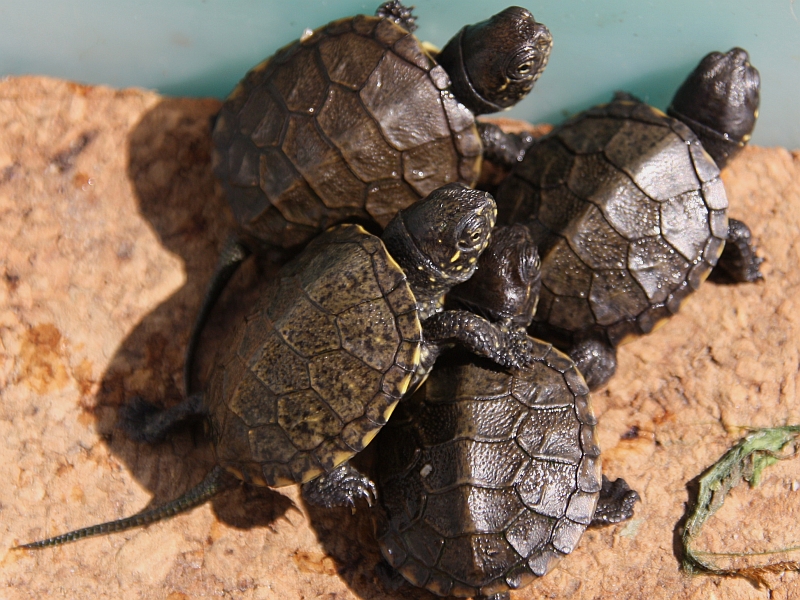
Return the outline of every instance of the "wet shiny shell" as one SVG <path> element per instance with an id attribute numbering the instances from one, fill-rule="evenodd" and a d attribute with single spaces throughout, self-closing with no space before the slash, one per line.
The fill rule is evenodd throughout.
<path id="1" fill-rule="evenodd" d="M 410 582 L 440 595 L 466 596 L 489 595 L 520 587 L 549 571 L 559 559 L 573 550 L 594 514 L 601 486 L 599 453 L 594 430 L 595 421 L 584 380 L 568 357 L 543 342 L 533 341 L 534 364 L 531 370 L 512 375 L 487 361 L 464 355 L 447 355 L 439 361 L 425 385 L 410 399 L 403 402 L 377 439 L 379 499 L 385 512 L 379 515 L 378 534 L 383 556 Z"/>
<path id="2" fill-rule="evenodd" d="M 541 333 L 552 330 L 569 333 L 594 329 L 605 331 L 612 346 L 651 331 L 658 323 L 678 311 L 682 300 L 705 280 L 721 254 L 728 230 L 727 197 L 716 165 L 687 126 L 644 104 L 617 100 L 581 114 L 536 145 L 497 192 L 499 223 L 518 222 L 528 224 L 542 255 L 542 291 L 533 331 Z"/>
<path id="3" fill-rule="evenodd" d="M 215 171 L 221 181 L 237 219 L 247 234 L 272 246 L 287 248 L 301 246 L 326 227 L 339 222 L 373 222 L 383 227 L 401 209 L 446 183 L 460 182 L 473 187 L 479 172 L 482 148 L 472 113 L 453 98 L 447 73 L 428 55 L 414 36 L 390 21 L 364 15 L 337 21 L 292 44 L 249 72 L 224 104 L 213 133 Z"/>
<path id="4" fill-rule="evenodd" d="M 319 236 L 297 258 L 282 269 L 270 293 L 266 294 L 217 360 L 206 395 L 212 436 L 219 464 L 246 481 L 258 485 L 280 486 L 309 480 L 336 467 L 362 449 L 380 429 L 407 388 L 411 376 L 420 361 L 421 329 L 414 298 L 402 270 L 386 251 L 380 239 L 353 225 L 337 227 Z"/>

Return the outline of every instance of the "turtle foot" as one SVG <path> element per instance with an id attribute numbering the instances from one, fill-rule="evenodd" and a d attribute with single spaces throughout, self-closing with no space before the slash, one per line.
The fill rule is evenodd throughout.
<path id="1" fill-rule="evenodd" d="M 488 161 L 507 168 L 511 168 L 523 159 L 527 151 L 535 141 L 532 135 L 525 133 L 519 134 L 507 133 L 494 123 L 478 122 L 478 127 L 483 147 L 484 158 Z"/>
<path id="2" fill-rule="evenodd" d="M 729 219 L 728 237 L 722 254 L 719 259 L 716 268 L 712 271 L 711 278 L 715 283 L 752 283 L 764 278 L 759 268 L 764 259 L 757 256 L 749 227 L 741 221 L 734 219 Z"/>
<path id="3" fill-rule="evenodd" d="M 118 416 L 118 425 L 132 441 L 153 444 L 162 442 L 173 428 L 187 419 L 198 414 L 202 403 L 202 398 L 199 394 L 185 400 L 181 403 L 168 409 L 161 409 L 156 405 L 138 396 L 132 398 L 124 405 L 120 409 Z"/>
<path id="4" fill-rule="evenodd" d="M 617 364 L 615 349 L 599 340 L 592 338 L 588 338 L 574 344 L 569 350 L 569 354 L 584 377 L 588 387 L 593 391 L 606 384 L 615 373 Z"/>
<path id="5" fill-rule="evenodd" d="M 376 11 L 376 16 L 388 19 L 407 30 L 408 32 L 412 32 L 417 29 L 416 20 L 412 12 L 414 7 L 406 7 L 398 0 L 391 0 L 382 4 Z"/>
<path id="6" fill-rule="evenodd" d="M 363 475 L 348 463 L 344 463 L 331 472 L 306 483 L 302 487 L 303 496 L 309 503 L 326 508 L 343 507 L 355 508 L 355 502 L 359 499 L 367 500 L 368 506 L 372 506 L 377 496 L 376 487 L 370 479 Z"/>
<path id="7" fill-rule="evenodd" d="M 636 491 L 632 490 L 624 479 L 619 478 L 612 482 L 603 474 L 599 501 L 591 525 L 595 526 L 601 526 L 615 524 L 629 519 L 633 516 L 635 503 L 641 499 Z"/>
<path id="8" fill-rule="evenodd" d="M 521 328 L 508 330 L 504 336 L 504 345 L 501 352 L 498 353 L 495 361 L 505 367 L 519 368 L 523 368 L 531 363 L 532 342 L 525 329 Z"/>

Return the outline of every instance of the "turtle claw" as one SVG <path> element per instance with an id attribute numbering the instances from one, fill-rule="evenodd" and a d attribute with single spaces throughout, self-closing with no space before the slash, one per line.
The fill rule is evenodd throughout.
<path id="1" fill-rule="evenodd" d="M 347 462 L 330 472 L 302 485 L 303 497 L 311 504 L 325 508 L 346 507 L 355 508 L 355 504 L 358 499 L 365 499 L 370 508 L 377 498 L 377 490 L 375 484 L 368 478 L 360 473 Z"/>
<path id="2" fill-rule="evenodd" d="M 729 227 L 727 240 L 716 267 L 712 272 L 711 279 L 717 283 L 752 283 L 764 279 L 759 267 L 765 260 L 756 254 L 757 249 L 752 240 L 751 232 L 748 226 L 741 221 L 729 217 Z"/>
<path id="3" fill-rule="evenodd" d="M 522 161 L 527 151 L 535 143 L 535 138 L 528 133 L 514 134 L 504 132 L 500 127 L 493 123 L 478 122 L 478 128 L 484 148 L 484 159 L 509 169 Z"/>
<path id="4" fill-rule="evenodd" d="M 388 19 L 407 30 L 409 32 L 413 32 L 417 29 L 416 18 L 413 13 L 414 6 L 408 7 L 404 6 L 399 0 L 390 0 L 382 4 L 376 11 L 376 16 Z"/>
<path id="5" fill-rule="evenodd" d="M 530 365 L 532 361 L 531 355 L 533 346 L 531 339 L 524 329 L 511 329 L 503 332 L 503 343 L 501 346 L 501 350 L 497 355 L 496 361 L 504 367 L 519 368 L 524 368 Z"/>
<path id="6" fill-rule="evenodd" d="M 569 354 L 578 369 L 584 377 L 588 387 L 593 391 L 606 384 L 615 373 L 617 365 L 616 350 L 608 344 L 594 338 L 586 338 L 574 344 L 569 350 Z"/>
<path id="7" fill-rule="evenodd" d="M 640 500 L 640 495 L 628 485 L 624 479 L 618 478 L 612 482 L 603 474 L 599 501 L 591 523 L 593 527 L 615 524 L 629 519 L 633 516 L 635 503 Z"/>

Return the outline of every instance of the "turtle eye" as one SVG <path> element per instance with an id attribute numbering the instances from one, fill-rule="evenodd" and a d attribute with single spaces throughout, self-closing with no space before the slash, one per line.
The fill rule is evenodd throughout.
<path id="1" fill-rule="evenodd" d="M 522 253 L 522 257 L 520 266 L 520 270 L 523 281 L 529 282 L 534 280 L 540 276 L 541 266 L 540 256 L 535 245 L 527 245 L 525 249 Z"/>
<path id="2" fill-rule="evenodd" d="M 534 77 L 538 72 L 540 63 L 539 56 L 535 49 L 529 48 L 517 54 L 510 60 L 506 69 L 506 74 L 509 79 L 516 80 L 522 80 Z"/>
<path id="3" fill-rule="evenodd" d="M 480 246 L 486 241 L 485 222 L 484 220 L 475 216 L 471 216 L 463 222 L 457 241 L 457 248 L 461 251 L 470 251 Z"/>

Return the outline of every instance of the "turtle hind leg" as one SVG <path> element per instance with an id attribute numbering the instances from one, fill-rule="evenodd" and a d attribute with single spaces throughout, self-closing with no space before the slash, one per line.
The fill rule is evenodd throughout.
<path id="1" fill-rule="evenodd" d="M 376 16 L 388 19 L 400 26 L 411 33 L 417 29 L 416 18 L 412 12 L 415 7 L 406 7 L 398 0 L 390 0 L 380 5 L 376 12 Z"/>
<path id="2" fill-rule="evenodd" d="M 174 428 L 188 420 L 204 415 L 202 394 L 197 394 L 189 397 L 179 404 L 166 409 L 162 409 L 138 396 L 133 398 L 120 408 L 118 419 L 118 425 L 124 431 L 128 438 L 134 441 L 155 444 L 163 441 Z"/>
<path id="3" fill-rule="evenodd" d="M 611 481 L 603 474 L 600 495 L 595 513 L 591 522 L 591 526 L 601 526 L 614 524 L 630 519 L 633 515 L 633 509 L 636 502 L 640 500 L 639 494 L 630 488 L 626 481 L 621 478 Z"/>
<path id="4" fill-rule="evenodd" d="M 510 169 L 524 158 L 525 154 L 535 141 L 533 136 L 526 133 L 520 134 L 506 133 L 496 124 L 484 122 L 476 122 L 479 132 L 483 148 L 483 156 L 487 161 Z"/>
<path id="5" fill-rule="evenodd" d="M 616 350 L 609 344 L 593 337 L 578 340 L 570 349 L 568 353 L 585 379 L 588 387 L 593 391 L 606 384 L 615 373 L 617 365 Z"/>
<path id="6" fill-rule="evenodd" d="M 344 507 L 354 508 L 357 500 L 364 498 L 371 507 L 377 495 L 376 487 L 370 479 L 351 466 L 349 462 L 345 462 L 329 473 L 320 476 L 302 485 L 302 494 L 306 501 L 314 505 L 325 508 Z"/>
<path id="7" fill-rule="evenodd" d="M 236 236 L 231 236 L 226 241 L 221 252 L 214 272 L 208 286 L 200 309 L 193 325 L 186 351 L 184 366 L 184 388 L 187 395 L 192 394 L 192 378 L 196 353 L 199 339 L 212 310 L 226 286 L 241 264 L 250 254 L 249 250 L 242 244 Z"/>
<path id="8" fill-rule="evenodd" d="M 729 219 L 728 236 L 723 252 L 716 266 L 713 270 L 710 279 L 716 283 L 751 283 L 763 278 L 759 268 L 764 259 L 757 256 L 749 227 L 741 221 L 734 219 Z"/>

